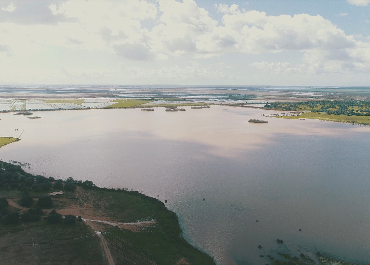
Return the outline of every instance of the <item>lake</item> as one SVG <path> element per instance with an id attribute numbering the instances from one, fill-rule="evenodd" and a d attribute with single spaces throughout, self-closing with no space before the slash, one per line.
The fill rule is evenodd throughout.
<path id="1" fill-rule="evenodd" d="M 186 112 L 165 112 L 164 108 L 156 108 L 154 112 L 146 112 L 139 109 L 88 110 L 40 112 L 33 113 L 43 118 L 34 120 L 8 113 L 0 113 L 0 136 L 21 136 L 22 141 L 0 148 L 0 159 L 7 162 L 13 160 L 31 164 L 26 170 L 31 173 L 65 179 L 71 177 L 77 180 L 92 180 L 96 185 L 137 190 L 167 203 L 168 208 L 177 213 L 188 240 L 214 257 L 219 264 L 267 264 L 266 255 L 282 252 L 312 256 L 318 251 L 361 264 L 368 264 L 370 260 L 370 182 L 369 173 L 370 127 L 355 126 L 346 124 L 313 120 L 290 120 L 260 117 L 274 111 L 224 106 L 213 106 L 209 109 L 194 109 L 186 108 Z M 250 118 L 268 120 L 268 124 L 247 123 Z M 285 240 L 283 245 L 276 244 L 277 239 Z"/>

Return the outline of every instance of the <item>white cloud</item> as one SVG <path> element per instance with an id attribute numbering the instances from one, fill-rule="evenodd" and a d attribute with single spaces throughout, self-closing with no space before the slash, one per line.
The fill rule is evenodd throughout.
<path id="1" fill-rule="evenodd" d="M 339 13 L 338 16 L 340 16 L 344 17 L 348 16 L 348 13 Z"/>
<path id="2" fill-rule="evenodd" d="M 0 45 L 0 52 L 9 52 L 10 51 L 10 47 L 6 45 Z"/>
<path id="3" fill-rule="evenodd" d="M 147 61 L 153 60 L 153 55 L 150 50 L 150 48 L 142 44 L 136 43 L 128 43 L 124 44 L 118 45 L 113 46 L 113 48 L 118 55 L 130 60 L 134 60 Z"/>
<path id="4" fill-rule="evenodd" d="M 72 65 L 76 62 L 86 66 L 86 70 L 76 70 L 69 73 L 72 78 L 104 78 L 96 72 L 102 70 L 106 76 L 118 72 L 98 68 L 92 69 L 82 56 L 78 59 L 71 55 L 90 53 L 100 55 L 108 68 L 115 69 L 119 63 L 127 61 L 138 64 L 125 71 L 132 76 L 146 76 L 158 80 L 161 74 L 164 78 L 175 79 L 176 75 L 186 78 L 217 78 L 226 76 L 222 71 L 196 64 L 180 67 L 175 61 L 192 60 L 196 62 L 203 62 L 211 58 L 216 59 L 235 54 L 272 55 L 287 53 L 299 54 L 300 58 L 290 61 L 264 60 L 245 63 L 255 69 L 280 74 L 321 74 L 345 72 L 363 72 L 370 69 L 370 39 L 360 36 L 350 36 L 330 21 L 319 15 L 314 16 L 306 14 L 272 16 L 261 11 L 240 9 L 238 5 L 219 4 L 214 6 L 221 20 L 214 20 L 206 9 L 199 7 L 194 0 L 159 0 L 155 1 L 109 0 L 105 1 L 97 0 L 37 0 L 31 1 L 13 0 L 0 9 L 0 54 L 4 57 L 11 54 L 14 62 L 23 63 L 26 59 L 28 64 L 45 69 L 48 64 L 52 67 L 63 65 Z M 173 67 L 153 69 L 144 68 L 143 64 L 169 62 Z M 338 16 L 347 16 L 346 12 Z"/>
<path id="5" fill-rule="evenodd" d="M 173 83 L 182 82 L 186 81 L 187 82 L 200 79 L 206 80 L 211 80 L 212 82 L 220 80 L 227 78 L 227 75 L 223 71 L 209 67 L 205 67 L 198 63 L 194 62 L 186 65 L 180 65 L 176 64 L 170 67 L 157 67 L 145 68 L 129 66 L 122 64 L 121 67 L 122 73 L 125 78 L 134 79 L 145 79 L 147 78 L 161 82 L 169 81 Z"/>
<path id="6" fill-rule="evenodd" d="M 13 2 L 10 2 L 6 7 L 2 7 L 1 10 L 11 13 L 15 11 L 14 10 L 16 9 L 16 7 Z"/>
<path id="7" fill-rule="evenodd" d="M 51 3 L 55 2 L 56 3 L 63 0 L 34 0 L 30 1 L 20 0 L 14 0 L 0 10 L 0 22 L 9 22 L 13 23 L 26 25 L 43 24 L 55 24 L 61 21 L 65 21 L 65 17 L 58 15 L 53 15 L 49 7 Z"/>
<path id="8" fill-rule="evenodd" d="M 370 1 L 370 0 L 347 0 L 348 3 L 352 5 L 361 6 L 367 6 Z"/>

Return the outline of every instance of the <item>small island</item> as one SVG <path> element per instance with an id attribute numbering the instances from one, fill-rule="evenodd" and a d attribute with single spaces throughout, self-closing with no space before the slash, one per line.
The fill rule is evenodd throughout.
<path id="1" fill-rule="evenodd" d="M 8 144 L 21 140 L 19 138 L 9 137 L 0 137 L 0 147 L 1 147 Z"/>
<path id="2" fill-rule="evenodd" d="M 252 123 L 268 123 L 268 121 L 261 120 L 255 119 L 251 119 L 247 122 Z"/>

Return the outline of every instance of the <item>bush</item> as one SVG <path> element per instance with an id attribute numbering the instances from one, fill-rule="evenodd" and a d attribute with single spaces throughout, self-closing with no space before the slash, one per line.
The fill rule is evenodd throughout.
<path id="1" fill-rule="evenodd" d="M 64 219 L 64 224 L 75 224 L 76 220 L 76 217 L 73 215 L 66 215 Z"/>
<path id="2" fill-rule="evenodd" d="M 54 189 L 63 189 L 63 182 L 61 181 L 56 181 L 53 186 Z"/>
<path id="3" fill-rule="evenodd" d="M 0 198 L 0 220 L 2 217 L 3 216 L 8 214 L 8 201 L 4 198 Z"/>
<path id="4" fill-rule="evenodd" d="M 53 203 L 50 196 L 42 196 L 44 197 L 40 197 L 37 202 L 37 206 L 39 206 L 41 208 L 51 208 L 53 207 Z"/>
<path id="5" fill-rule="evenodd" d="M 48 181 L 44 181 L 41 185 L 40 183 L 40 187 L 42 191 L 48 191 L 52 186 L 52 184 Z"/>
<path id="6" fill-rule="evenodd" d="M 20 220 L 20 216 L 18 212 L 13 212 L 9 214 L 2 217 L 1 222 L 5 224 L 18 224 Z"/>
<path id="7" fill-rule="evenodd" d="M 28 211 L 29 212 L 25 212 L 20 215 L 21 220 L 24 222 L 33 222 L 38 221 L 40 220 L 40 216 L 35 214 L 33 214 Z"/>
<path id="8" fill-rule="evenodd" d="M 21 198 L 19 202 L 19 206 L 20 205 L 24 207 L 31 207 L 33 203 L 33 198 L 30 196 L 25 196 Z"/>
<path id="9" fill-rule="evenodd" d="M 36 192 L 42 191 L 41 190 L 41 186 L 37 184 L 33 184 L 32 186 L 32 190 Z"/>
<path id="10" fill-rule="evenodd" d="M 36 178 L 36 182 L 37 184 L 41 184 L 46 180 L 47 180 L 45 177 L 38 175 L 34 178 Z"/>
<path id="11" fill-rule="evenodd" d="M 91 181 L 86 180 L 86 182 L 85 180 L 82 184 L 82 186 L 88 189 L 91 189 L 96 188 L 95 184 Z"/>
<path id="12" fill-rule="evenodd" d="M 52 210 L 46 218 L 45 220 L 50 224 L 54 224 L 61 223 L 62 221 L 62 215 L 61 215 L 54 210 L 56 209 Z"/>
<path id="13" fill-rule="evenodd" d="M 32 185 L 34 183 L 34 179 L 31 175 L 30 177 L 27 177 L 25 181 L 26 184 L 28 185 Z"/>
<path id="14" fill-rule="evenodd" d="M 0 198 L 0 209 L 6 208 L 8 206 L 8 202 L 6 198 Z"/>
<path id="15" fill-rule="evenodd" d="M 43 212 L 41 208 L 36 206 L 35 208 L 31 208 L 27 211 L 30 213 L 35 215 L 39 215 L 39 216 L 43 215 Z"/>
<path id="16" fill-rule="evenodd" d="M 76 185 L 74 183 L 68 182 L 64 185 L 64 190 L 67 191 L 75 191 L 76 189 Z"/>

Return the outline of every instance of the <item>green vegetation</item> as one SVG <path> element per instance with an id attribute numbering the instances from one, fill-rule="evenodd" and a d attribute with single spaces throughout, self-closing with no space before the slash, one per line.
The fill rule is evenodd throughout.
<path id="1" fill-rule="evenodd" d="M 51 211 L 45 219 L 47 223 L 52 224 L 57 224 L 62 223 L 63 219 L 62 215 L 56 212 L 56 210 L 55 209 Z"/>
<path id="2" fill-rule="evenodd" d="M 280 116 L 281 118 L 292 119 L 306 118 L 309 119 L 316 119 L 340 122 L 343 122 L 355 124 L 370 125 L 370 101 L 351 100 L 345 101 L 341 101 L 337 100 L 333 101 L 325 100 L 319 101 L 291 102 L 279 102 L 269 103 L 265 105 L 264 109 L 270 109 L 288 111 L 306 111 L 298 116 Z"/>
<path id="3" fill-rule="evenodd" d="M 82 99 L 44 99 L 44 102 L 49 103 L 63 103 L 65 104 L 70 103 L 78 105 L 81 105 L 86 100 Z"/>
<path id="4" fill-rule="evenodd" d="M 41 209 L 45 209 L 46 207 L 46 209 L 51 208 L 53 207 L 53 203 L 51 197 L 49 196 L 43 196 L 39 197 L 39 198 L 37 202 L 37 206 L 41 208 Z"/>
<path id="5" fill-rule="evenodd" d="M 24 195 L 19 201 L 18 204 L 23 207 L 28 207 L 28 208 L 32 206 L 33 202 L 33 197 L 29 196 L 29 194 Z"/>
<path id="6" fill-rule="evenodd" d="M 149 100 L 145 100 L 129 99 L 118 99 L 113 101 L 118 103 L 109 106 L 106 108 L 127 108 L 138 107 L 146 103 L 147 103 L 151 102 Z"/>
<path id="7" fill-rule="evenodd" d="M 316 119 L 330 121 L 348 123 L 366 125 L 370 125 L 370 117 L 366 116 L 356 116 L 336 115 L 329 115 L 324 113 L 309 112 L 305 113 L 304 113 L 299 116 L 282 116 L 279 118 L 292 119 Z"/>
<path id="8" fill-rule="evenodd" d="M 0 137 L 0 148 L 5 145 L 12 143 L 16 141 L 17 141 L 21 140 L 19 138 L 7 137 Z"/>
<path id="9" fill-rule="evenodd" d="M 59 224 L 49 225 L 42 221 L 28 222 L 21 225 L 10 225 L 0 224 L 0 242 L 1 264 L 28 264 L 32 265 L 45 264 L 66 264 L 101 265 L 108 264 L 101 250 L 100 241 L 94 232 L 84 223 L 77 223 L 74 225 Z"/>
<path id="10" fill-rule="evenodd" d="M 134 191 L 96 187 L 92 181 L 76 181 L 69 177 L 66 181 L 32 175 L 23 171 L 21 167 L 0 161 L 0 250 L 4 263 L 22 264 L 22 260 L 27 260 L 27 264 L 107 264 L 107 258 L 103 253 L 102 242 L 95 232 L 100 231 L 116 264 L 175 264 L 180 261 L 187 262 L 191 264 L 215 264 L 211 257 L 192 246 L 183 238 L 176 214 L 168 210 L 162 202 Z M 64 190 L 63 195 L 49 196 L 49 192 Z M 37 206 L 35 208 L 26 208 L 20 206 L 21 201 L 28 207 Z M 102 223 L 107 220 L 117 225 Z M 83 218 L 96 220 L 104 221 L 87 221 Z M 56 208 L 42 211 L 41 208 Z M 68 185 L 75 188 L 67 190 Z M 37 199 L 37 204 L 32 202 Z"/>

